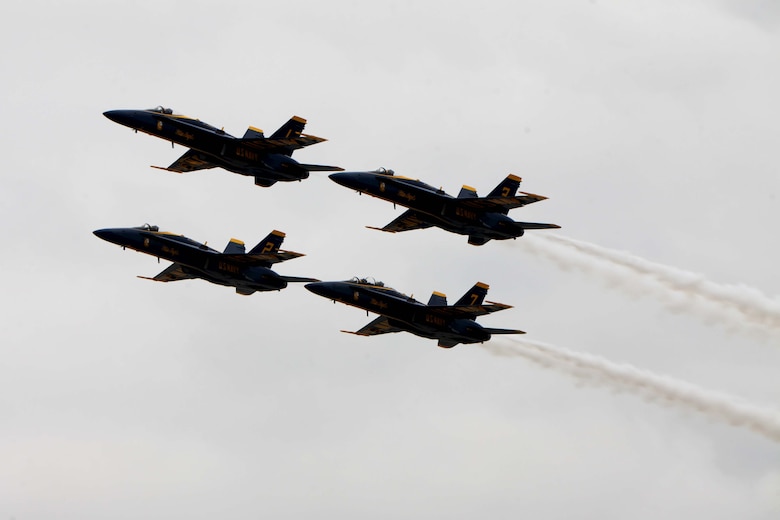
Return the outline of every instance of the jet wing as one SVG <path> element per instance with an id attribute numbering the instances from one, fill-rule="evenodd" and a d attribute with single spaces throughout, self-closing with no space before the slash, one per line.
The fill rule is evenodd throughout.
<path id="1" fill-rule="evenodd" d="M 179 281 L 180 280 L 197 278 L 198 277 L 184 272 L 182 264 L 174 263 L 154 277 L 150 278 L 151 277 L 138 276 L 139 278 L 156 281 L 163 282 Z"/>
<path id="2" fill-rule="evenodd" d="M 356 332 L 342 330 L 341 332 L 363 336 L 369 336 L 403 331 L 401 329 L 390 325 L 386 317 L 380 316 Z"/>
<path id="3" fill-rule="evenodd" d="M 434 225 L 427 221 L 423 215 L 413 210 L 407 210 L 389 224 L 382 228 L 367 226 L 368 228 L 392 233 L 418 229 L 422 229 L 431 227 Z"/>
<path id="4" fill-rule="evenodd" d="M 486 304 L 478 305 L 474 305 L 436 306 L 430 306 L 426 309 L 443 317 L 452 318 L 461 318 L 472 319 L 475 317 L 492 313 L 511 308 L 513 306 L 494 302 L 487 302 Z"/>
<path id="5" fill-rule="evenodd" d="M 457 199 L 459 204 L 465 207 L 477 210 L 491 211 L 502 210 L 509 210 L 515 208 L 524 206 L 529 204 L 548 199 L 546 197 L 520 191 L 521 195 L 510 197 L 491 197 L 469 198 L 461 198 Z"/>
<path id="6" fill-rule="evenodd" d="M 155 168 L 178 173 L 187 173 L 193 171 L 205 169 L 210 169 L 216 167 L 216 165 L 208 160 L 206 156 L 194 150 L 190 149 L 167 168 L 156 166 L 152 166 Z"/>

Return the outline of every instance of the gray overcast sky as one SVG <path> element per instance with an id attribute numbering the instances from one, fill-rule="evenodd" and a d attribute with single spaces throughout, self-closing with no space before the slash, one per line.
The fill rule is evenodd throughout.
<path id="1" fill-rule="evenodd" d="M 304 182 L 257 189 L 251 179 L 216 170 L 181 176 L 148 168 L 169 164 L 185 150 L 110 123 L 103 110 L 165 105 L 241 136 L 249 124 L 270 132 L 294 114 L 308 118 L 307 132 L 330 140 L 295 154 L 299 160 L 360 170 L 385 166 L 456 193 L 466 183 L 485 195 L 509 172 L 524 177 L 523 189 L 551 199 L 511 213 L 515 219 L 560 223 L 559 234 L 695 272 L 717 282 L 751 286 L 772 297 L 780 293 L 778 223 L 780 106 L 780 6 L 763 0 L 422 2 L 123 2 L 5 2 L 0 9 L 0 90 L 4 160 L 0 208 L 5 254 L 0 257 L 3 309 L 0 329 L 0 518 L 340 518 L 637 518 L 777 519 L 780 512 L 780 448 L 753 432 L 606 387 L 589 385 L 518 358 L 500 357 L 477 345 L 445 350 L 411 334 L 364 338 L 340 334 L 369 322 L 364 312 L 313 296 L 299 286 L 246 298 L 200 280 L 161 285 L 135 278 L 154 275 L 167 265 L 96 239 L 92 229 L 152 223 L 219 248 L 234 236 L 252 245 L 274 228 L 288 233 L 284 247 L 308 255 L 277 267 L 282 274 L 334 279 L 367 274 L 423 301 L 435 289 L 456 298 L 478 280 L 491 284 L 490 298 L 516 307 L 479 320 L 489 326 L 522 328 L 530 339 L 605 357 L 776 409 L 780 400 L 780 337 L 731 321 L 701 317 L 682 300 L 675 311 L 641 280 L 634 286 L 539 254 L 540 236 L 472 248 L 464 237 L 433 229 L 390 236 L 363 227 L 389 223 L 402 210 L 380 200 L 357 196 L 317 173 Z"/>

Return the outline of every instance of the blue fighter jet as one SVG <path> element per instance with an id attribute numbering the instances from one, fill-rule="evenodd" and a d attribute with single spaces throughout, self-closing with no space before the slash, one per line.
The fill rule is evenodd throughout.
<path id="1" fill-rule="evenodd" d="M 309 291 L 329 299 L 379 314 L 377 318 L 356 332 L 341 331 L 362 336 L 367 336 L 404 331 L 426 338 L 437 339 L 439 347 L 450 348 L 460 343 L 468 344 L 488 341 L 493 334 L 525 334 L 521 330 L 488 328 L 475 322 L 476 317 L 510 308 L 509 305 L 492 302 L 483 303 L 489 287 L 483 283 L 477 283 L 452 306 L 447 305 L 446 295 L 434 291 L 427 305 L 373 280 L 355 277 L 347 281 L 327 281 L 310 283 L 305 286 Z"/>
<path id="2" fill-rule="evenodd" d="M 174 113 L 172 109 L 159 106 L 153 109 L 141 110 L 113 110 L 104 112 L 105 116 L 115 122 L 131 128 L 187 147 L 188 151 L 168 167 L 154 167 L 173 172 L 182 173 L 219 167 L 238 174 L 254 177 L 255 185 L 268 187 L 279 181 L 294 181 L 308 178 L 310 171 L 342 171 L 340 167 L 299 163 L 291 157 L 294 150 L 322 142 L 326 139 L 302 133 L 306 123 L 305 119 L 295 116 L 270 136 L 266 138 L 262 130 L 250 126 L 242 138 L 237 138 L 200 120 Z"/>
<path id="3" fill-rule="evenodd" d="M 139 227 L 102 229 L 94 231 L 95 235 L 104 240 L 147 254 L 175 262 L 152 278 L 138 276 L 145 279 L 162 282 L 169 282 L 196 278 L 200 278 L 219 285 L 234 287 L 238 294 L 249 295 L 257 291 L 282 290 L 290 282 L 317 282 L 316 278 L 282 276 L 270 269 L 273 264 L 302 256 L 303 254 L 279 249 L 285 237 L 284 233 L 275 230 L 247 253 L 243 242 L 234 238 L 228 244 L 223 253 L 181 235 L 159 231 L 158 226 L 146 224 Z"/>
<path id="4" fill-rule="evenodd" d="M 561 227 L 554 224 L 515 221 L 507 215 L 509 210 L 546 199 L 546 197 L 524 192 L 516 195 L 521 179 L 511 174 L 485 197 L 478 197 L 475 189 L 464 185 L 456 198 L 443 191 L 416 179 L 395 175 L 393 171 L 382 168 L 374 171 L 362 172 L 344 172 L 331 174 L 330 178 L 337 183 L 357 191 L 410 208 L 383 228 L 367 227 L 393 233 L 435 226 L 451 232 L 468 236 L 468 242 L 473 245 L 482 245 L 492 239 L 500 240 L 521 237 L 527 229 L 553 229 Z"/>

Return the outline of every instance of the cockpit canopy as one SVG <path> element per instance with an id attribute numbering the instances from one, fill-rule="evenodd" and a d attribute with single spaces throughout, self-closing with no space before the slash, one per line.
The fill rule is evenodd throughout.
<path id="1" fill-rule="evenodd" d="M 375 170 L 375 173 L 383 174 L 392 176 L 393 174 L 394 176 L 394 171 L 391 169 L 387 169 L 383 167 L 380 167 Z"/>
<path id="2" fill-rule="evenodd" d="M 384 287 L 384 283 L 380 281 L 376 281 L 373 277 L 364 278 L 354 277 L 350 279 L 350 282 L 362 285 L 370 285 L 375 286 Z"/>
<path id="3" fill-rule="evenodd" d="M 151 225 L 147 223 L 144 223 L 143 225 L 137 228 L 145 231 L 158 232 L 160 228 L 156 225 Z"/>
<path id="4" fill-rule="evenodd" d="M 166 108 L 162 106 L 158 106 L 156 107 L 148 110 L 150 110 L 150 111 L 168 115 L 172 115 L 174 113 L 172 109 L 170 108 Z"/>

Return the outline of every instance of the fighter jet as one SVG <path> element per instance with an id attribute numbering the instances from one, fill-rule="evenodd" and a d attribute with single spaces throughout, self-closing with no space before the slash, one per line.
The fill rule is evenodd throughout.
<path id="1" fill-rule="evenodd" d="M 322 142 L 326 139 L 301 133 L 306 125 L 306 119 L 294 116 L 267 139 L 260 129 L 250 126 L 242 138 L 236 138 L 219 129 L 197 119 L 174 113 L 172 109 L 160 106 L 146 110 L 112 110 L 103 113 L 110 120 L 139 131 L 188 147 L 188 151 L 168 167 L 153 167 L 177 173 L 182 173 L 219 167 L 238 174 L 254 177 L 256 186 L 268 187 L 279 181 L 294 181 L 308 178 L 310 171 L 343 171 L 339 167 L 299 163 L 291 157 L 294 150 Z"/>
<path id="2" fill-rule="evenodd" d="M 410 208 L 383 228 L 367 227 L 393 233 L 435 226 L 454 233 L 468 235 L 468 242 L 473 245 L 482 245 L 492 239 L 501 240 L 523 236 L 526 229 L 548 229 L 561 228 L 556 224 L 517 222 L 507 216 L 509 210 L 546 199 L 546 197 L 524 192 L 516 195 L 521 179 L 511 174 L 485 197 L 478 197 L 475 189 L 464 185 L 456 198 L 419 180 L 395 175 L 393 170 L 380 169 L 367 172 L 345 172 L 330 174 L 330 178 L 337 183 L 357 191 Z"/>
<path id="3" fill-rule="evenodd" d="M 493 334 L 525 334 L 521 330 L 488 328 L 482 326 L 475 321 L 475 317 L 510 308 L 511 306 L 493 302 L 482 303 L 490 286 L 483 283 L 478 283 L 452 306 L 447 305 L 446 295 L 434 291 L 427 305 L 386 286 L 382 283 L 369 279 L 356 277 L 346 281 L 337 281 L 309 283 L 305 287 L 310 291 L 326 298 L 363 309 L 379 314 L 377 318 L 356 332 L 342 331 L 347 333 L 365 336 L 404 331 L 426 338 L 437 339 L 439 347 L 450 348 L 460 343 L 468 344 L 488 341 Z"/>
<path id="4" fill-rule="evenodd" d="M 102 229 L 94 231 L 95 235 L 104 240 L 144 253 L 175 262 L 153 278 L 139 276 L 139 278 L 162 282 L 167 282 L 198 278 L 220 285 L 234 287 L 237 294 L 250 295 L 257 291 L 282 290 L 290 282 L 317 282 L 314 278 L 282 276 L 270 269 L 271 265 L 305 255 L 279 249 L 285 237 L 284 233 L 275 230 L 246 254 L 244 242 L 232 238 L 223 253 L 181 235 L 158 231 L 158 226 L 146 224 L 139 227 Z"/>

